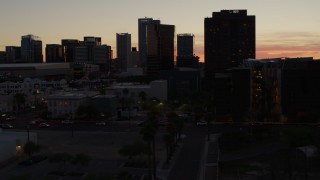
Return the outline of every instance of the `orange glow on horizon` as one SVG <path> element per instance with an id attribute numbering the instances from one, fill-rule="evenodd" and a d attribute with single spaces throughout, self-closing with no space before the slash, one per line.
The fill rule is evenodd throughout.
<path id="1" fill-rule="evenodd" d="M 302 57 L 312 57 L 315 59 L 320 59 L 320 47 L 319 50 L 312 49 L 308 50 L 304 49 L 301 48 L 301 49 L 296 48 L 283 50 L 271 49 L 257 48 L 256 51 L 256 59 L 265 59 L 272 58 L 287 57 L 291 58 Z M 199 62 L 204 62 L 204 53 L 197 53 L 195 55 L 200 57 Z"/>

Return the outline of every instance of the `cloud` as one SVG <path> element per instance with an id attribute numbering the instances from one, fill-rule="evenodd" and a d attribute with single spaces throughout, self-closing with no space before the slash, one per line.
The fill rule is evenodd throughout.
<path id="1" fill-rule="evenodd" d="M 320 56 L 320 44 L 319 42 L 320 38 L 320 34 L 316 33 L 306 32 L 278 32 L 276 33 L 268 33 L 257 36 L 257 44 L 256 53 L 258 59 L 263 58 L 286 57 L 306 57 L 306 56 L 310 57 L 319 58 Z"/>
<path id="2" fill-rule="evenodd" d="M 256 40 L 257 38 L 256 47 L 256 58 L 259 59 L 267 58 L 288 57 L 313 57 L 316 59 L 320 58 L 320 33 L 304 32 L 275 32 L 273 33 L 266 33 L 258 34 Z M 204 34 L 195 34 L 195 54 L 200 57 L 200 61 L 204 61 Z"/>

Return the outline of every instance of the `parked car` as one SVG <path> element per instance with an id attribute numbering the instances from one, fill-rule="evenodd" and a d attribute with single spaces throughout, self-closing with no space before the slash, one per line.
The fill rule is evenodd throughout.
<path id="1" fill-rule="evenodd" d="M 0 127 L 3 129 L 12 129 L 14 127 L 12 125 L 8 124 L 1 124 Z"/>
<path id="2" fill-rule="evenodd" d="M 50 124 L 46 123 L 42 122 L 44 123 L 40 123 L 39 126 L 42 127 L 50 127 Z"/>
<path id="3" fill-rule="evenodd" d="M 26 166 L 28 166 L 34 164 L 39 163 L 47 159 L 47 156 L 33 156 L 28 159 L 20 162 L 19 165 Z"/>
<path id="4" fill-rule="evenodd" d="M 31 125 L 32 125 L 44 123 L 44 120 L 40 119 L 35 119 L 37 120 L 33 120 L 28 123 Z"/>
<path id="5" fill-rule="evenodd" d="M 60 122 L 63 124 L 73 124 L 73 121 L 68 120 L 64 120 Z"/>
<path id="6" fill-rule="evenodd" d="M 9 116 L 5 118 L 7 119 L 5 120 L 15 120 L 17 118 L 13 116 Z"/>
<path id="7" fill-rule="evenodd" d="M 202 120 L 203 121 L 199 121 L 195 124 L 197 124 L 197 126 L 202 126 L 207 125 L 207 122 Z"/>
<path id="8" fill-rule="evenodd" d="M 101 126 L 105 126 L 106 124 L 106 122 L 102 121 L 98 121 L 100 122 L 96 122 L 95 124 Z"/>

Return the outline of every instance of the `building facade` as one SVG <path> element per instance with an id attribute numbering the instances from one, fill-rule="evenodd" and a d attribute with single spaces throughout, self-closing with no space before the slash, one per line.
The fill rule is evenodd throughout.
<path id="1" fill-rule="evenodd" d="M 57 44 L 47 44 L 46 47 L 46 62 L 48 63 L 65 62 L 65 53 L 64 46 Z"/>
<path id="2" fill-rule="evenodd" d="M 21 60 L 21 47 L 15 46 L 6 46 L 6 63 L 14 63 L 20 60 Z"/>
<path id="3" fill-rule="evenodd" d="M 194 54 L 194 35 L 192 34 L 178 34 L 177 37 L 177 67 L 181 67 L 198 68 L 199 57 L 196 57 Z"/>
<path id="4" fill-rule="evenodd" d="M 4 51 L 0 51 L 0 63 L 6 63 L 6 52 Z"/>
<path id="5" fill-rule="evenodd" d="M 57 118 L 69 116 L 73 119 L 77 116 L 77 111 L 79 106 L 87 103 L 90 99 L 98 94 L 97 92 L 93 92 L 89 91 L 91 92 L 70 92 L 68 93 L 64 92 L 48 96 L 47 102 L 48 110 L 52 115 L 52 118 Z"/>
<path id="6" fill-rule="evenodd" d="M 205 76 L 210 79 L 214 77 L 214 73 L 218 72 L 222 72 L 229 68 L 236 67 L 240 65 L 243 60 L 250 58 L 255 58 L 255 50 L 256 46 L 255 39 L 256 34 L 255 31 L 255 16 L 250 15 L 249 17 L 247 14 L 247 10 L 223 10 L 219 12 L 213 12 L 211 17 L 205 18 L 204 22 L 205 46 Z"/>
<path id="7" fill-rule="evenodd" d="M 151 18 L 139 18 L 138 21 L 138 40 L 140 59 L 141 64 L 139 64 L 143 67 L 145 67 L 147 66 L 146 62 L 147 64 L 147 26 L 151 24 L 160 24 L 160 20 L 154 20 Z"/>
<path id="8" fill-rule="evenodd" d="M 131 60 L 128 65 L 128 68 L 139 67 L 140 62 L 139 51 L 138 52 L 136 47 L 132 47 L 131 56 Z"/>
<path id="9" fill-rule="evenodd" d="M 30 63 L 41 63 L 43 62 L 42 43 L 41 38 L 37 36 L 31 34 L 29 35 L 22 36 L 21 41 L 21 58 L 23 62 Z"/>
<path id="10" fill-rule="evenodd" d="M 147 75 L 153 76 L 157 76 L 160 70 L 169 70 L 174 68 L 174 42 L 175 26 L 173 25 L 156 24 L 152 24 L 147 26 Z"/>
<path id="11" fill-rule="evenodd" d="M 118 33 L 116 34 L 117 48 L 117 54 L 118 62 L 120 66 L 121 71 L 127 71 L 128 65 L 131 61 L 131 34 L 125 33 Z"/>
<path id="12" fill-rule="evenodd" d="M 66 59 L 66 62 L 74 62 L 75 54 L 75 49 L 76 47 L 81 45 L 81 42 L 79 40 L 73 39 L 62 39 L 61 42 L 62 46 L 64 46 Z"/>

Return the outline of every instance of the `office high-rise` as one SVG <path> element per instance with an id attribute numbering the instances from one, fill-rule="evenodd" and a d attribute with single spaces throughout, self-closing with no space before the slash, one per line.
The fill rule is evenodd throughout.
<path id="1" fill-rule="evenodd" d="M 131 60 L 130 61 L 131 53 L 131 34 L 125 33 L 118 33 L 116 34 L 117 52 L 117 56 L 118 62 L 120 66 L 121 71 L 127 71 L 128 64 Z"/>
<path id="2" fill-rule="evenodd" d="M 65 62 L 65 53 L 64 46 L 57 44 L 47 44 L 46 47 L 46 62 L 49 63 Z"/>
<path id="3" fill-rule="evenodd" d="M 178 34 L 177 37 L 177 56 L 193 56 L 194 46 L 194 35 L 192 34 Z"/>
<path id="4" fill-rule="evenodd" d="M 15 46 L 6 46 L 6 63 L 13 63 L 17 62 L 21 60 L 21 47 Z"/>
<path id="5" fill-rule="evenodd" d="M 128 65 L 128 67 L 132 68 L 133 67 L 138 67 L 140 63 L 139 52 L 136 47 L 132 47 L 131 56 L 131 60 Z"/>
<path id="6" fill-rule="evenodd" d="M 140 58 L 140 62 L 142 67 L 146 67 L 147 55 L 147 25 L 156 24 L 160 24 L 160 20 L 154 20 L 151 18 L 139 18 L 138 21 L 138 42 Z"/>
<path id="7" fill-rule="evenodd" d="M 66 62 L 74 62 L 75 54 L 75 48 L 81 45 L 82 44 L 79 40 L 73 39 L 63 39 L 62 38 L 61 43 L 64 47 L 65 49 Z"/>
<path id="8" fill-rule="evenodd" d="M 42 46 L 42 42 L 40 38 L 40 37 L 30 34 L 28 35 L 22 36 L 21 41 L 21 55 L 22 61 L 29 63 L 42 63 L 43 61 Z"/>
<path id="9" fill-rule="evenodd" d="M 160 70 L 169 70 L 174 68 L 174 42 L 175 26 L 173 25 L 156 24 L 152 24 L 147 26 L 147 73 L 148 75 L 157 76 Z"/>
<path id="10" fill-rule="evenodd" d="M 0 62 L 1 64 L 6 63 L 6 52 L 4 51 L 0 51 Z"/>
<path id="11" fill-rule="evenodd" d="M 177 67 L 184 67 L 197 68 L 198 66 L 198 60 L 199 58 L 194 55 L 194 35 L 192 34 L 178 34 L 177 37 Z"/>
<path id="12" fill-rule="evenodd" d="M 94 46 L 101 46 L 101 37 L 86 36 L 84 38 L 84 45 L 91 46 L 89 45 Z"/>
<path id="13" fill-rule="evenodd" d="M 255 58 L 255 16 L 250 15 L 249 17 L 247 14 L 247 10 L 223 10 L 219 12 L 213 12 L 212 17 L 204 19 L 205 27 L 205 74 L 206 78 L 212 78 L 216 72 L 223 72 L 227 69 L 232 67 L 236 67 L 245 59 L 251 58 Z"/>

